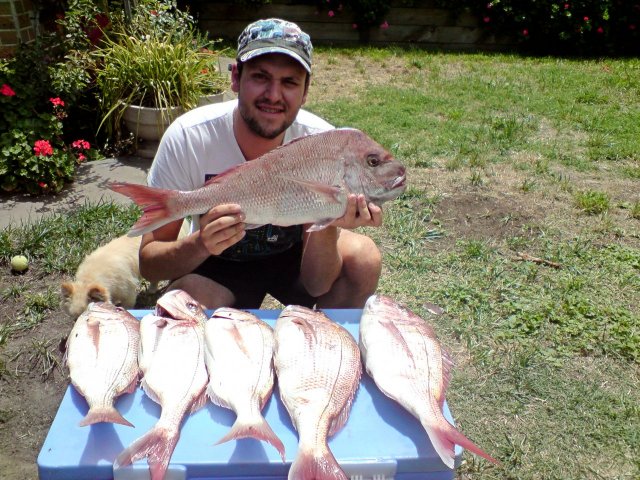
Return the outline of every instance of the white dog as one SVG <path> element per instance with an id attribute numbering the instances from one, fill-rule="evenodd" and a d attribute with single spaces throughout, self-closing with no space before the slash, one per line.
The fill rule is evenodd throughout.
<path id="1" fill-rule="evenodd" d="M 114 239 L 94 251 L 85 257 L 78 269 L 73 282 L 63 282 L 61 286 L 64 308 L 72 317 L 78 317 L 87 307 L 90 302 L 108 302 L 128 308 L 134 307 L 136 300 L 140 278 L 138 254 L 142 236 L 130 237 L 125 235 Z"/>
<path id="2" fill-rule="evenodd" d="M 141 278 L 139 270 L 139 250 L 142 236 L 130 237 L 123 235 L 98 248 L 86 256 L 79 266 L 73 282 L 62 282 L 61 287 L 64 308 L 72 317 L 78 317 L 87 307 L 90 302 L 100 301 L 113 303 L 128 309 L 135 306 L 139 286 Z M 189 233 L 190 222 L 184 220 L 180 233 L 180 238 Z M 151 291 L 155 290 L 157 286 L 151 283 Z"/>

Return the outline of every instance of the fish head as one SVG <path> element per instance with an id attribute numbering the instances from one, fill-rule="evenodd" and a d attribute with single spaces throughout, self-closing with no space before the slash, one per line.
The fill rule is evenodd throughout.
<path id="1" fill-rule="evenodd" d="M 91 302 L 87 307 L 86 312 L 90 318 L 104 320 L 121 320 L 126 317 L 130 316 L 129 312 L 124 308 L 109 302 Z"/>
<path id="2" fill-rule="evenodd" d="M 351 130 L 350 138 L 345 151 L 345 181 L 350 192 L 365 195 L 368 201 L 372 202 L 378 206 L 385 202 L 396 198 L 403 193 L 406 188 L 406 168 L 387 151 L 383 147 L 359 130 Z"/>
<path id="3" fill-rule="evenodd" d="M 169 291 L 159 298 L 156 303 L 155 316 L 174 319 L 192 323 L 204 322 L 207 318 L 203 308 L 200 303 L 195 300 L 186 292 L 179 289 Z"/>
<path id="4" fill-rule="evenodd" d="M 257 317 L 251 313 L 246 311 L 228 307 L 220 307 L 213 312 L 211 318 L 216 319 L 224 319 L 247 322 L 257 322 Z"/>

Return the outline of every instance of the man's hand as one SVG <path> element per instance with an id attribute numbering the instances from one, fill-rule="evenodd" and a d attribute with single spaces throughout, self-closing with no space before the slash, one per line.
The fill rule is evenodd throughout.
<path id="1" fill-rule="evenodd" d="M 349 194 L 347 201 L 347 207 L 344 215 L 340 218 L 336 220 L 330 225 L 346 229 L 353 229 L 358 227 L 369 226 L 378 227 L 382 225 L 382 209 L 371 202 L 368 205 L 364 195 Z"/>
<path id="2" fill-rule="evenodd" d="M 206 249 L 213 255 L 218 255 L 226 249 L 241 240 L 245 234 L 245 226 L 243 222 L 245 218 L 240 206 L 236 204 L 224 204 L 214 207 L 205 214 L 200 217 L 200 232 L 199 236 L 200 240 Z"/>

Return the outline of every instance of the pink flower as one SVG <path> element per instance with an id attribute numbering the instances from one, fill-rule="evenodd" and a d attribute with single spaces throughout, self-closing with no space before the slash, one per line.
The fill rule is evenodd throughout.
<path id="1" fill-rule="evenodd" d="M 90 143 L 87 141 L 81 139 L 74 141 L 72 144 L 73 147 L 77 149 L 87 150 L 91 148 Z"/>
<path id="2" fill-rule="evenodd" d="M 331 17 L 333 17 L 335 14 L 333 10 L 329 10 L 328 12 L 328 16 Z"/>
<path id="3" fill-rule="evenodd" d="M 528 29 L 523 29 L 522 32 L 523 36 L 525 36 L 525 37 L 529 35 L 529 33 Z"/>
<path id="4" fill-rule="evenodd" d="M 602 27 L 598 27 L 597 30 L 596 30 L 598 34 L 600 34 L 604 33 L 604 29 Z"/>
<path id="5" fill-rule="evenodd" d="M 63 100 L 62 100 L 58 97 L 54 97 L 56 98 L 50 98 L 49 101 L 55 106 L 59 106 L 64 107 L 65 104 Z"/>
<path id="6" fill-rule="evenodd" d="M 590 21 L 589 20 L 589 17 L 588 16 L 584 16 L 583 20 L 586 22 Z"/>
<path id="7" fill-rule="evenodd" d="M 83 154 L 81 152 L 78 156 L 78 161 L 81 162 L 85 161 L 87 157 Z"/>
<path id="8" fill-rule="evenodd" d="M 0 94 L 4 95 L 5 96 L 15 96 L 16 94 L 14 90 L 7 84 L 3 84 L 1 88 L 0 86 Z"/>
<path id="9" fill-rule="evenodd" d="M 359 26 L 355 23 L 352 24 L 352 29 L 357 29 L 358 27 Z"/>
<path id="10" fill-rule="evenodd" d="M 569 3 L 565 3 L 564 5 L 564 9 L 566 10 L 570 8 L 570 4 Z"/>
<path id="11" fill-rule="evenodd" d="M 50 143 L 46 140 L 37 140 L 34 145 L 34 152 L 36 156 L 48 156 L 53 155 L 53 149 Z"/>
<path id="12" fill-rule="evenodd" d="M 489 16 L 484 16 L 483 19 L 484 23 L 489 23 L 491 20 Z"/>
<path id="13" fill-rule="evenodd" d="M 381 29 L 385 30 L 389 28 L 389 25 L 387 21 L 385 20 L 380 26 Z"/>

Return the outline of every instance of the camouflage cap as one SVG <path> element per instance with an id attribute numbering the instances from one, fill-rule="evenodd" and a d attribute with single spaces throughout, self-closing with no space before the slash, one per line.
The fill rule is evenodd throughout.
<path id="1" fill-rule="evenodd" d="M 288 55 L 298 61 L 309 73 L 311 72 L 312 46 L 309 35 L 305 33 L 294 23 L 280 19 L 273 18 L 256 21 L 247 26 L 238 38 L 238 49 L 237 60 L 244 62 L 257 56 L 269 53 L 280 53 Z"/>

